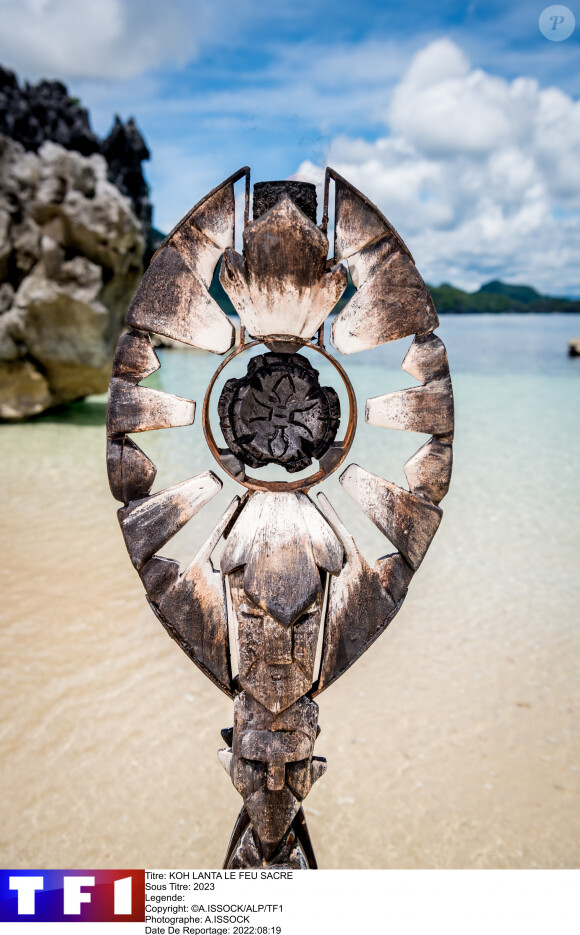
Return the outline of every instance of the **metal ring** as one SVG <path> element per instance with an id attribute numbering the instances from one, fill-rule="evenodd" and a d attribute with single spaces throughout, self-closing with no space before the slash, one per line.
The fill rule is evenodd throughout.
<path id="1" fill-rule="evenodd" d="M 356 397 L 351 383 L 345 371 L 335 358 L 328 354 L 324 347 L 297 337 L 285 335 L 269 335 L 244 343 L 240 343 L 221 364 L 214 374 L 208 386 L 204 399 L 202 413 L 202 426 L 208 446 L 213 456 L 223 470 L 238 483 L 250 490 L 266 490 L 278 492 L 293 491 L 306 491 L 332 474 L 344 461 L 352 445 L 357 423 L 357 412 Z M 329 470 L 321 469 L 305 478 L 293 481 L 266 481 L 245 475 L 243 480 L 235 476 L 224 464 L 219 454 L 219 450 L 214 438 L 209 419 L 209 407 L 212 390 L 218 377 L 227 365 L 242 352 L 261 344 L 291 343 L 314 350 L 330 362 L 341 377 L 347 391 L 349 403 L 349 418 L 343 442 L 343 451 L 339 460 Z"/>

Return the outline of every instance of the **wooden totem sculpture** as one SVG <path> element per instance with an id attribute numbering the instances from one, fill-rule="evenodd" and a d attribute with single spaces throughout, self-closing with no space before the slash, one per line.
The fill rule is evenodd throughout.
<path id="1" fill-rule="evenodd" d="M 319 727 L 316 697 L 356 661 L 393 619 L 439 525 L 442 513 L 438 505 L 448 490 L 452 464 L 453 398 L 445 347 L 433 333 L 439 322 L 431 297 L 404 242 L 378 209 L 333 170 L 327 169 L 323 223 L 316 225 L 316 187 L 296 181 L 255 184 L 251 222 L 249 169 L 242 169 L 198 203 L 168 236 L 154 258 L 133 299 L 115 357 L 108 412 L 108 472 L 113 495 L 125 504 L 118 515 L 131 560 L 140 574 L 151 607 L 167 631 L 205 675 L 234 700 L 233 728 L 221 731 L 226 745 L 217 756 L 244 800 L 223 865 L 229 868 L 265 866 L 317 867 L 302 810 L 303 799 L 326 768 L 326 761 L 312 754 Z M 240 341 L 218 368 L 205 395 L 202 418 L 206 442 L 220 469 L 245 488 L 242 498 L 235 497 L 201 550 L 182 573 L 178 563 L 155 553 L 223 487 L 211 470 L 151 495 L 156 468 L 129 436 L 134 433 L 193 423 L 196 402 L 138 385 L 160 366 L 149 337 L 154 332 L 222 356 L 234 347 L 234 326 L 208 292 L 219 260 L 220 280 L 241 319 Z M 312 499 L 310 490 L 339 467 L 348 454 L 356 428 L 356 398 L 345 371 L 324 346 L 324 323 L 347 286 L 347 263 L 356 291 L 334 321 L 329 342 L 344 356 L 414 334 L 401 367 L 422 385 L 367 400 L 365 418 L 372 425 L 429 434 L 431 438 L 404 464 L 408 490 L 351 463 L 339 478 L 344 488 L 396 549 L 370 567 L 323 493 Z M 226 380 L 216 407 L 225 447 L 217 447 L 212 428 L 212 392 L 217 378 L 230 362 L 249 350 L 246 375 Z M 333 386 L 320 386 L 319 375 L 305 353 L 328 360 L 345 389 L 350 411 L 341 418 L 339 398 Z M 235 181 L 247 179 L 242 254 L 234 249 Z M 329 181 L 334 180 L 334 258 L 326 260 Z M 296 479 L 266 481 L 246 472 L 278 464 Z M 237 673 L 232 667 L 229 633 L 237 633 Z M 218 571 L 210 557 L 223 538 Z M 227 586 L 236 626 L 228 626 Z"/>

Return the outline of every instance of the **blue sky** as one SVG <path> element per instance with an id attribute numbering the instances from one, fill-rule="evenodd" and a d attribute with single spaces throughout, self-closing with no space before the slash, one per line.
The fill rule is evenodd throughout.
<path id="1" fill-rule="evenodd" d="M 335 3 L 240 0 L 238 5 L 194 0 L 82 0 L 0 0 L 3 27 L 0 39 L 0 60 L 26 78 L 59 77 L 90 109 L 95 130 L 106 134 L 115 113 L 135 117 L 154 155 L 147 168 L 158 227 L 167 231 L 204 193 L 244 163 L 251 166 L 254 181 L 293 175 L 317 181 L 325 164 L 331 164 L 375 200 L 409 243 L 421 272 L 429 282 L 451 281 L 471 290 L 492 277 L 526 283 L 553 294 L 580 294 L 578 253 L 580 241 L 580 8 L 570 5 L 579 25 L 571 37 L 558 43 L 545 39 L 537 25 L 544 3 L 386 2 Z"/>

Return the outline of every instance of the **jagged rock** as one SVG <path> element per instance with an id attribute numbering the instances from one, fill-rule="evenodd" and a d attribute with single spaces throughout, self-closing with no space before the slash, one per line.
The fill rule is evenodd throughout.
<path id="1" fill-rule="evenodd" d="M 75 99 L 69 97 L 66 86 L 58 81 L 42 81 L 37 85 L 28 85 L 21 89 L 14 73 L 0 66 L 0 133 L 21 142 L 26 150 L 37 151 L 45 140 L 54 141 L 66 148 L 75 150 L 85 155 L 89 155 L 99 150 L 99 141 L 91 129 L 87 110 L 81 107 Z"/>
<path id="2" fill-rule="evenodd" d="M 142 273 L 143 261 L 152 255 L 160 236 L 152 228 L 148 187 L 140 164 L 151 155 L 132 118 L 125 125 L 117 116 L 109 136 L 101 142 L 91 129 L 88 112 L 69 96 L 65 85 L 55 80 L 21 87 L 13 73 L 0 67 L 0 369 L 0 419 L 19 419 L 51 406 L 107 389 L 114 348 L 128 303 Z"/>
<path id="3" fill-rule="evenodd" d="M 109 134 L 101 144 L 100 150 L 107 160 L 109 169 L 109 180 L 124 194 L 131 198 L 135 212 L 148 231 L 151 227 L 152 207 L 149 198 L 149 189 L 142 172 L 141 163 L 150 159 L 150 152 L 132 117 L 124 125 L 117 115 L 114 124 Z"/>
<path id="4" fill-rule="evenodd" d="M 101 142 L 92 130 L 87 110 L 81 107 L 78 100 L 69 96 L 66 86 L 58 81 L 42 81 L 37 85 L 20 86 L 14 73 L 0 66 L 0 133 L 22 144 L 26 151 L 38 152 L 43 143 L 49 141 L 86 156 L 99 152 L 106 158 L 108 166 L 108 178 L 122 193 L 130 198 L 136 215 L 143 224 L 149 260 L 160 243 L 158 233 L 151 226 L 152 208 L 149 198 L 149 189 L 140 164 L 151 157 L 145 142 L 131 117 L 124 125 L 117 115 L 109 135 Z M 91 172 L 87 170 L 84 185 L 82 178 L 77 179 L 77 188 L 90 198 L 94 188 Z M 47 193 L 50 202 L 57 200 L 62 187 L 58 176 L 52 178 L 52 191 Z"/>
<path id="5" fill-rule="evenodd" d="M 142 272 L 142 260 L 145 246 L 143 226 L 133 211 L 131 201 L 109 181 L 106 158 L 96 152 L 87 157 L 52 142 L 42 142 L 37 153 L 25 151 L 21 144 L 0 135 L 0 280 L 0 369 L 0 419 L 18 419 L 33 415 L 48 407 L 99 392 L 106 392 L 114 349 L 125 312 Z"/>
<path id="6" fill-rule="evenodd" d="M 154 252 L 156 232 L 152 231 L 149 190 L 141 169 L 142 161 L 149 158 L 149 151 L 133 120 L 123 124 L 118 117 L 108 137 L 101 143 L 91 128 L 88 113 L 68 93 L 65 84 L 55 81 L 20 87 L 13 72 L 0 68 L 0 419 L 16 419 L 35 414 L 50 406 L 107 389 L 114 347 L 122 326 L 123 316 L 142 272 L 145 247 L 149 256 Z"/>

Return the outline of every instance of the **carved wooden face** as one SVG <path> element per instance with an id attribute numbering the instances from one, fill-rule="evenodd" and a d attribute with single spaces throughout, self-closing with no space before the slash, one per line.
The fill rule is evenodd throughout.
<path id="1" fill-rule="evenodd" d="M 271 712 L 277 713 L 288 707 L 308 691 L 312 686 L 316 649 L 322 613 L 323 590 L 307 610 L 291 625 L 283 625 L 249 599 L 243 588 L 243 569 L 232 573 L 229 578 L 232 601 L 238 624 L 239 680 L 242 688 L 246 689 Z"/>
<path id="2" fill-rule="evenodd" d="M 270 856 L 270 850 L 276 846 L 290 826 L 312 784 L 325 768 L 318 760 L 314 766 L 312 758 L 317 729 L 318 705 L 305 697 L 278 716 L 267 711 L 246 692 L 242 692 L 235 700 L 231 777 L 236 788 L 243 797 L 245 806 L 261 842 L 266 856 Z"/>

